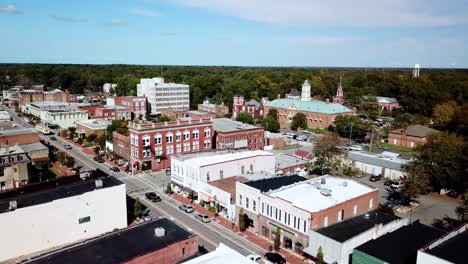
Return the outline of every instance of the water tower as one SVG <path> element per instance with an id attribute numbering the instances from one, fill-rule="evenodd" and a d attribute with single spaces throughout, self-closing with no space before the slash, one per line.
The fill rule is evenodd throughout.
<path id="1" fill-rule="evenodd" d="M 419 64 L 415 64 L 413 70 L 413 78 L 418 78 L 420 74 L 420 66 Z"/>

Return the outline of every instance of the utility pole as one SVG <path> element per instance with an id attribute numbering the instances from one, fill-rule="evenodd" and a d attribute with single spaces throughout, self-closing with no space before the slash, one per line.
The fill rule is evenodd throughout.
<path id="1" fill-rule="evenodd" d="M 372 128 L 371 135 L 370 147 L 369 149 L 371 153 L 373 149 L 374 132 L 375 130 L 373 126 Z"/>
<path id="2" fill-rule="evenodd" d="M 349 138 L 350 140 L 351 142 L 352 140 L 352 131 L 354 123 L 351 123 L 350 134 Z"/>

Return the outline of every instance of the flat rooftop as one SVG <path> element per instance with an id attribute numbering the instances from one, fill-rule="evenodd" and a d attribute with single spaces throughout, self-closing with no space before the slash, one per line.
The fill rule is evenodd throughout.
<path id="1" fill-rule="evenodd" d="M 401 170 L 401 166 L 409 162 L 409 160 L 400 159 L 391 154 L 387 155 L 385 153 L 377 154 L 368 152 L 358 151 L 350 151 L 347 155 L 348 159 L 378 166 L 395 170 Z"/>
<path id="2" fill-rule="evenodd" d="M 209 182 L 208 184 L 231 194 L 231 196 L 233 199 L 232 203 L 236 202 L 235 201 L 236 193 L 236 182 L 240 181 L 244 181 L 248 179 L 247 178 L 242 176 L 234 176 L 236 177 L 231 177 Z"/>
<path id="3" fill-rule="evenodd" d="M 81 124 L 85 126 L 89 127 L 92 129 L 106 129 L 109 124 L 110 126 L 111 122 L 110 120 L 102 119 L 89 119 L 87 120 L 76 121 L 76 124 Z"/>
<path id="4" fill-rule="evenodd" d="M 229 162 L 241 159 L 251 158 L 259 156 L 273 156 L 274 154 L 266 151 L 258 150 L 252 151 L 246 151 L 231 153 L 227 152 L 223 153 L 213 152 L 208 152 L 195 155 L 174 156 L 171 158 L 175 158 L 184 162 L 190 163 L 193 167 L 201 167 L 219 163 Z"/>
<path id="5" fill-rule="evenodd" d="M 354 249 L 379 259 L 387 263 L 416 263 L 417 251 L 420 249 L 446 233 L 445 231 L 426 225 L 422 224 L 418 221 L 416 221 L 395 231 L 384 235 L 374 240 L 369 241 Z"/>
<path id="6" fill-rule="evenodd" d="M 103 184 L 103 188 L 108 188 L 123 184 L 122 182 L 113 177 L 106 175 L 103 171 L 97 170 L 92 172 L 90 177 L 84 180 L 77 176 L 62 177 L 43 182 L 26 185 L 20 188 L 0 192 L 0 214 L 3 213 L 9 212 L 10 201 L 17 201 L 17 208 L 24 208 L 50 202 L 59 199 L 80 195 L 84 193 L 93 191 L 97 189 L 95 182 L 97 180 L 102 180 Z"/>
<path id="7" fill-rule="evenodd" d="M 215 118 L 217 119 L 213 119 L 213 128 L 215 131 L 228 133 L 229 132 L 233 132 L 245 130 L 255 129 L 259 129 L 259 127 L 232 120 L 227 118 Z"/>
<path id="8" fill-rule="evenodd" d="M 187 111 L 188 114 L 201 115 L 213 115 L 213 113 L 204 111 L 196 110 L 191 110 Z"/>
<path id="9" fill-rule="evenodd" d="M 28 153 L 32 151 L 48 150 L 48 147 L 41 143 L 41 142 L 38 142 L 34 143 L 21 145 L 21 147 L 24 151 L 24 152 Z"/>
<path id="10" fill-rule="evenodd" d="M 288 201 L 297 207 L 312 213 L 313 212 L 317 212 L 344 202 L 363 195 L 373 192 L 377 190 L 347 178 L 342 178 L 326 175 L 288 186 L 283 187 L 269 192 L 269 195 L 275 197 Z"/>
<path id="11" fill-rule="evenodd" d="M 81 243 L 52 252 L 26 262 L 24 263 L 37 263 L 58 264 L 67 263 L 71 264 L 98 263 L 104 264 L 125 263 L 137 257 L 145 255 L 164 248 L 178 242 L 183 241 L 194 235 L 165 218 L 150 221 L 119 231 L 88 240 Z M 164 228 L 166 233 L 163 237 L 159 237 L 155 236 L 155 228 Z"/>
<path id="12" fill-rule="evenodd" d="M 344 242 L 363 233 L 377 225 L 381 224 L 385 225 L 391 222 L 402 218 L 395 216 L 387 214 L 377 211 L 373 211 L 363 215 L 357 216 L 337 223 L 321 229 L 315 231 L 336 241 L 340 242 Z"/>
<path id="13" fill-rule="evenodd" d="M 32 128 L 26 128 L 13 121 L 8 121 L 10 122 L 0 122 L 0 135 L 6 136 L 24 134 L 29 134 L 34 133 L 39 134 L 37 133 L 39 132 Z"/>
<path id="14" fill-rule="evenodd" d="M 219 263 L 226 264 L 252 264 L 252 262 L 244 256 L 227 246 L 222 243 L 220 243 L 218 247 L 213 251 L 206 254 L 190 260 L 183 263 L 186 264 L 221 264 Z"/>
<path id="15" fill-rule="evenodd" d="M 293 155 L 281 153 L 279 153 L 275 155 L 275 158 L 278 170 L 279 169 L 284 169 L 289 168 L 291 167 L 305 164 L 309 162 L 309 160 L 306 160 Z"/>
<path id="16" fill-rule="evenodd" d="M 259 190 L 262 192 L 267 192 L 269 191 L 278 189 L 284 186 L 290 185 L 295 183 L 302 182 L 307 180 L 307 178 L 301 176 L 295 175 L 291 175 L 289 176 L 284 176 L 267 178 L 263 179 L 244 182 L 244 184 Z"/>
<path id="17" fill-rule="evenodd" d="M 468 242 L 468 231 L 463 231 L 463 233 L 457 235 L 445 241 L 439 245 L 429 250 L 424 251 L 429 254 L 453 263 L 465 263 L 468 259 L 468 252 L 467 248 Z"/>

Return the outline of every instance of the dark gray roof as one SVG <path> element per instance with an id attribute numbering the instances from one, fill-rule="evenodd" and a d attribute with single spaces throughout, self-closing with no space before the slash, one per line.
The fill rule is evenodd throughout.
<path id="1" fill-rule="evenodd" d="M 298 90 L 294 88 L 292 88 L 289 93 L 290 96 L 301 96 L 301 91 Z"/>
<path id="2" fill-rule="evenodd" d="M 217 119 L 213 119 L 213 129 L 218 132 L 225 132 L 225 133 L 238 131 L 254 129 L 259 129 L 259 127 L 237 121 L 232 120 L 227 118 L 215 118 Z"/>
<path id="3" fill-rule="evenodd" d="M 363 215 L 357 216 L 341 222 L 332 225 L 315 231 L 334 240 L 340 242 L 344 242 L 354 237 L 355 237 L 379 224 L 385 225 L 400 218 L 400 217 L 395 216 L 387 214 L 377 211 L 373 211 Z"/>
<path id="4" fill-rule="evenodd" d="M 426 126 L 417 125 L 413 125 L 405 128 L 397 129 L 396 129 L 389 132 L 393 134 L 398 134 L 400 135 L 405 132 L 407 134 L 405 135 L 416 137 L 422 137 L 420 138 L 426 137 L 430 134 L 432 133 L 439 132 L 438 130 L 433 129 Z"/>
<path id="5" fill-rule="evenodd" d="M 429 254 L 453 263 L 465 263 L 468 259 L 468 231 L 464 231 L 464 232 L 449 239 L 437 246 L 430 250 L 424 251 Z"/>
<path id="6" fill-rule="evenodd" d="M 103 184 L 103 188 L 111 187 L 124 184 L 116 178 L 106 175 L 103 171 L 97 170 L 92 172 L 90 177 L 84 180 L 83 180 L 78 176 L 61 177 L 44 182 L 26 185 L 20 188 L 0 192 L 0 214 L 2 213 L 9 212 L 10 201 L 17 201 L 17 208 L 22 208 L 41 204 L 68 197 L 76 196 L 97 189 L 95 182 L 97 180 L 102 180 Z"/>
<path id="7" fill-rule="evenodd" d="M 171 245 L 186 240 L 194 235 L 169 220 L 165 218 L 156 220 L 150 221 L 123 230 L 115 232 L 93 239 L 85 241 L 79 244 L 70 246 L 31 260 L 25 263 L 36 263 L 59 264 L 66 263 L 71 264 L 98 263 L 102 264 L 125 263 L 137 257 L 143 256 Z M 166 232 L 164 236 L 160 237 L 155 236 L 155 228 L 164 228 Z"/>
<path id="8" fill-rule="evenodd" d="M 387 263 L 400 263 L 404 264 L 409 263 L 416 264 L 417 251 L 446 233 L 445 231 L 426 225 L 422 224 L 418 221 L 416 221 L 395 231 L 384 235 L 374 240 L 370 241 L 354 249 L 379 259 Z"/>
<path id="9" fill-rule="evenodd" d="M 253 99 L 252 99 L 244 104 L 247 106 L 251 106 L 251 105 L 255 106 L 255 109 L 258 110 L 261 105 L 259 102 Z"/>
<path id="10" fill-rule="evenodd" d="M 409 161 L 397 158 L 382 157 L 382 155 L 373 153 L 358 151 L 351 151 L 347 154 L 347 158 L 350 160 L 362 162 L 364 163 L 391 169 L 401 171 L 402 169 L 402 165 L 403 165 Z"/>
<path id="11" fill-rule="evenodd" d="M 293 175 L 289 176 L 285 176 L 268 178 L 264 179 L 248 181 L 243 183 L 261 191 L 262 192 L 267 192 L 271 190 L 275 190 L 281 188 L 281 187 L 290 185 L 295 183 L 300 182 L 307 180 L 307 178 L 297 175 Z"/>

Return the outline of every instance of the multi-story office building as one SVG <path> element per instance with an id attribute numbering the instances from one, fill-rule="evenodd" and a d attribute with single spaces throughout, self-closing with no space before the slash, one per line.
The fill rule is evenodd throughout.
<path id="1" fill-rule="evenodd" d="M 141 79 L 140 84 L 137 84 L 137 95 L 140 96 L 147 97 L 149 103 L 151 107 L 151 114 L 160 114 L 161 109 L 165 109 L 186 110 L 190 108 L 189 95 L 189 85 L 183 84 L 169 83 L 165 83 L 164 78 L 156 77 L 151 79 Z"/>

